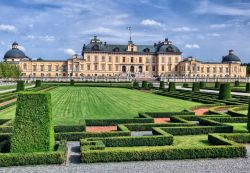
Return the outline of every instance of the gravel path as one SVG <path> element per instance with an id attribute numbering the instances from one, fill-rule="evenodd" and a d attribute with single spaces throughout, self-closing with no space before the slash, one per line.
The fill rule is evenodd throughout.
<path id="1" fill-rule="evenodd" d="M 132 173 L 136 172 L 143 173 L 155 173 L 153 172 L 161 173 L 165 173 L 169 172 L 174 173 L 248 173 L 250 169 L 250 144 L 247 144 L 248 154 L 248 158 L 224 159 L 204 159 L 194 160 L 156 161 L 130 162 L 110 163 L 80 164 L 53 165 L 47 166 L 37 166 L 21 167 L 1 168 L 0 171 L 2 173 L 25 173 L 29 172 L 42 173 L 74 173 L 78 172 L 95 173 Z"/>

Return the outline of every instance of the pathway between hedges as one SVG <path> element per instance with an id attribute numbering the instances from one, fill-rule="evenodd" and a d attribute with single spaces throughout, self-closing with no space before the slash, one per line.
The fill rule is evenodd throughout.
<path id="1" fill-rule="evenodd" d="M 66 165 L 78 164 L 81 163 L 80 145 L 80 142 L 76 141 L 69 141 L 71 142 L 67 142 L 68 152 L 67 151 L 67 156 Z"/>

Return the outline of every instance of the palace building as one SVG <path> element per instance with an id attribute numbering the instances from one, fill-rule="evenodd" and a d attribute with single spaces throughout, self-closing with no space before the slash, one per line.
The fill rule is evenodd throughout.
<path id="1" fill-rule="evenodd" d="M 22 77 L 27 78 L 70 78 L 68 77 L 78 79 L 92 77 L 114 77 L 112 76 L 121 77 L 149 78 L 158 77 L 189 77 L 212 78 L 246 78 L 246 66 L 242 66 L 241 63 L 240 58 L 235 55 L 233 50 L 230 50 L 228 55 L 222 57 L 222 61 L 217 63 L 211 62 L 205 62 L 199 61 L 192 57 L 182 59 L 181 54 L 183 53 L 172 42 L 167 39 L 152 45 L 136 45 L 130 40 L 126 45 L 109 44 L 98 39 L 96 35 L 86 46 L 84 43 L 82 50 L 82 56 L 78 55 L 77 54 L 66 60 L 41 60 L 43 59 L 33 60 L 28 57 L 18 48 L 18 44 L 14 42 L 11 49 L 4 54 L 4 61 L 19 65 L 22 71 Z"/>

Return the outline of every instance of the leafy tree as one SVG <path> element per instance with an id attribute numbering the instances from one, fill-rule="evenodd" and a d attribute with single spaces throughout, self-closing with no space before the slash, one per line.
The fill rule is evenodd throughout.
<path id="1" fill-rule="evenodd" d="M 0 78 L 19 78 L 21 74 L 21 70 L 18 65 L 8 63 L 6 62 L 0 62 Z"/>

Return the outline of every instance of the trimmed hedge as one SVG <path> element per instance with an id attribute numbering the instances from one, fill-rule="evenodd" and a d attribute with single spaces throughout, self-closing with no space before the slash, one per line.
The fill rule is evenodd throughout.
<path id="1" fill-rule="evenodd" d="M 200 83 L 196 82 L 194 82 L 192 87 L 192 91 L 195 92 L 199 92 L 200 90 Z"/>
<path id="2" fill-rule="evenodd" d="M 250 133 L 234 133 L 230 134 L 219 134 L 229 140 L 231 140 L 238 143 L 250 143 Z"/>
<path id="3" fill-rule="evenodd" d="M 135 89 L 139 89 L 139 82 L 135 81 L 133 83 L 133 88 Z"/>
<path id="4" fill-rule="evenodd" d="M 152 89 L 154 87 L 153 84 L 154 83 L 148 83 L 148 89 Z"/>
<path id="5" fill-rule="evenodd" d="M 250 83 L 246 83 L 246 92 L 248 92 L 249 94 L 250 90 Z"/>
<path id="6" fill-rule="evenodd" d="M 215 81 L 215 86 L 214 87 L 215 89 L 219 89 L 221 84 L 221 83 L 217 81 L 216 83 Z"/>
<path id="7" fill-rule="evenodd" d="M 139 113 L 139 117 L 146 118 L 144 117 L 159 118 L 170 118 L 172 116 L 181 115 L 179 116 L 194 115 L 196 114 L 193 112 L 185 111 L 185 112 L 183 111 L 181 112 L 149 112 Z M 136 123 L 135 121 L 134 123 Z"/>
<path id="8" fill-rule="evenodd" d="M 187 83 L 183 83 L 183 87 L 185 88 L 189 87 L 189 84 Z"/>
<path id="9" fill-rule="evenodd" d="M 168 91 L 171 92 L 175 92 L 176 91 L 176 87 L 175 82 L 170 82 L 169 85 Z"/>
<path id="10" fill-rule="evenodd" d="M 25 89 L 25 81 L 21 80 L 18 80 L 17 83 L 16 91 L 24 91 Z"/>
<path id="11" fill-rule="evenodd" d="M 87 126 L 109 126 L 121 124 L 138 123 L 153 123 L 154 121 L 154 119 L 150 117 L 146 118 L 138 118 L 122 119 L 86 119 L 85 121 Z"/>
<path id="12" fill-rule="evenodd" d="M 142 89 L 148 89 L 148 82 L 146 81 L 142 81 Z"/>
<path id="13" fill-rule="evenodd" d="M 18 94 L 16 113 L 16 117 L 14 122 L 14 126 L 13 133 L 11 140 L 11 152 L 16 153 L 41 152 L 53 151 L 54 147 L 54 132 L 52 124 L 52 114 L 51 97 L 50 93 L 36 92 L 38 93 L 32 92 L 24 92 Z"/>
<path id="14" fill-rule="evenodd" d="M 35 84 L 36 89 L 37 87 L 41 87 L 42 85 L 42 81 L 41 80 L 37 80 L 36 79 Z"/>
<path id="15" fill-rule="evenodd" d="M 248 110 L 247 119 L 248 117 L 247 128 L 250 133 L 250 99 L 249 101 Z"/>
<path id="16" fill-rule="evenodd" d="M 220 85 L 219 98 L 221 100 L 228 100 L 232 98 L 231 92 L 231 88 L 230 83 L 224 83 Z"/>
<path id="17" fill-rule="evenodd" d="M 40 152 L 20 153 L 0 153 L 0 166 L 4 167 L 9 166 L 31 165 L 46 164 L 61 164 L 65 162 L 67 148 L 66 143 L 65 141 L 62 141 L 61 144 L 57 145 L 55 151 L 44 152 Z"/>
<path id="18" fill-rule="evenodd" d="M 84 124 L 82 125 L 62 125 L 54 126 L 54 132 L 58 133 L 59 132 L 82 132 L 86 131 L 86 125 Z"/>
<path id="19" fill-rule="evenodd" d="M 202 81 L 200 83 L 200 88 L 202 89 L 206 88 L 206 83 Z"/>
<path id="20" fill-rule="evenodd" d="M 240 81 L 235 81 L 234 85 L 235 87 L 239 87 L 240 85 Z"/>
<path id="21" fill-rule="evenodd" d="M 164 81 L 160 81 L 160 84 L 159 89 L 165 89 L 165 85 Z"/>
<path id="22" fill-rule="evenodd" d="M 71 79 L 70 82 L 70 86 L 74 86 L 75 85 L 75 81 Z"/>

